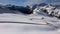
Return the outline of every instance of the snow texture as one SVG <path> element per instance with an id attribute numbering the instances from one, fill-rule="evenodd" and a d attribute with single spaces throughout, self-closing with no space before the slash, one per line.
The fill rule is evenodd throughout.
<path id="1" fill-rule="evenodd" d="M 19 11 L 8 10 L 8 9 L 0 9 L 0 12 L 1 14 L 0 14 L 0 34 L 60 34 L 60 19 L 57 19 L 56 17 L 51 17 L 47 15 L 51 14 L 51 12 L 50 11 L 52 10 L 50 9 L 52 7 L 44 8 L 44 7 L 40 7 L 39 9 L 37 8 L 35 9 L 33 14 L 27 15 L 26 14 L 25 15 L 19 12 Z M 47 9 L 49 13 L 47 14 L 43 12 L 41 9 L 43 8 L 43 9 Z M 54 7 L 53 8 L 54 8 Z M 37 10 L 38 9 L 38 10 Z M 57 9 L 56 9 L 57 10 Z M 50 11 L 49 10 L 50 10 Z M 12 11 L 13 11 L 13 12 Z M 55 15 L 55 14 L 54 15 Z M 58 15 L 59 15 L 59 14 Z"/>

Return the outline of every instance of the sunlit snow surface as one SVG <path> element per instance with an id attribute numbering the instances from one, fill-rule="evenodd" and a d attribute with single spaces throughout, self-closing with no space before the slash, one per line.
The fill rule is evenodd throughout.
<path id="1" fill-rule="evenodd" d="M 15 14 L 0 14 L 0 34 L 60 34 L 60 20 L 54 17 L 51 17 L 39 15 L 35 15 L 31 14 L 32 15 L 27 15 Z M 19 23 L 1 23 L 1 21 L 8 21 L 21 22 L 33 23 L 37 23 L 42 25 L 31 24 L 27 24 Z M 46 24 L 46 23 L 50 23 L 51 24 Z M 44 17 L 44 19 L 41 18 Z M 44 24 L 45 24 L 45 25 L 44 26 Z"/>

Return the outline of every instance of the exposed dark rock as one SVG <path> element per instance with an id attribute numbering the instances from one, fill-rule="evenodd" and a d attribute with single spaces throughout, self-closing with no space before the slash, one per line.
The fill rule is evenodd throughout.
<path id="1" fill-rule="evenodd" d="M 39 6 L 45 6 L 49 4 L 44 3 L 40 3 Z"/>
<path id="2" fill-rule="evenodd" d="M 16 10 L 25 14 L 32 14 L 33 12 L 33 11 L 29 6 L 25 7 L 21 6 L 16 6 L 14 5 L 10 7 L 7 7 L 11 10 Z"/>
<path id="3" fill-rule="evenodd" d="M 38 5 L 36 4 L 35 5 L 34 4 L 32 8 L 34 11 L 35 7 L 36 9 Z"/>

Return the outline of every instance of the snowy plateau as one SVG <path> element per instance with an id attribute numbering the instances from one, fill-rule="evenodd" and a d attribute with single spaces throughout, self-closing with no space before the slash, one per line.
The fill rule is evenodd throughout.
<path id="1" fill-rule="evenodd" d="M 10 10 L 5 7 L 7 6 L 1 6 L 0 4 L 0 34 L 60 34 L 60 11 L 59 13 L 60 9 L 59 8 L 55 8 L 55 7 L 50 5 L 40 6 L 37 5 L 36 8 L 33 9 L 33 14 L 29 14 L 28 16 L 28 14 L 24 14 L 16 10 L 14 11 L 15 10 Z"/>

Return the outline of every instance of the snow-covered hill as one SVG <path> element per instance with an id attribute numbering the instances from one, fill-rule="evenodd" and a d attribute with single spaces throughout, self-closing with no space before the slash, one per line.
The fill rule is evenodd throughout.
<path id="1" fill-rule="evenodd" d="M 50 17 L 49 15 L 51 14 L 52 10 L 55 11 L 53 14 L 56 15 L 54 14 L 55 12 L 60 10 L 60 9 L 53 9 L 56 8 L 48 5 L 46 5 L 42 7 L 41 5 L 41 7 L 39 6 L 33 10 L 33 14 L 24 14 L 18 11 L 12 10 L 10 10 L 4 7 L 2 8 L 0 8 L 0 14 L 1 12 L 0 17 L 0 34 L 60 34 L 60 19 L 58 19 L 55 17 Z M 60 16 L 59 14 L 60 14 L 59 12 L 58 16 Z M 47 11 L 46 12 L 46 10 L 47 10 Z"/>
<path id="2" fill-rule="evenodd" d="M 60 28 L 60 20 L 54 17 L 53 18 L 51 17 L 45 16 L 39 15 L 41 16 L 37 16 L 33 14 L 29 15 L 25 15 L 15 14 L 0 14 L 0 34 L 41 34 L 39 33 L 44 34 L 50 34 L 48 33 L 55 34 L 59 34 L 60 30 L 59 32 Z M 10 22 L 11 22 L 11 23 L 10 24 Z M 47 33 L 47 31 L 48 31 L 48 32 Z"/>

